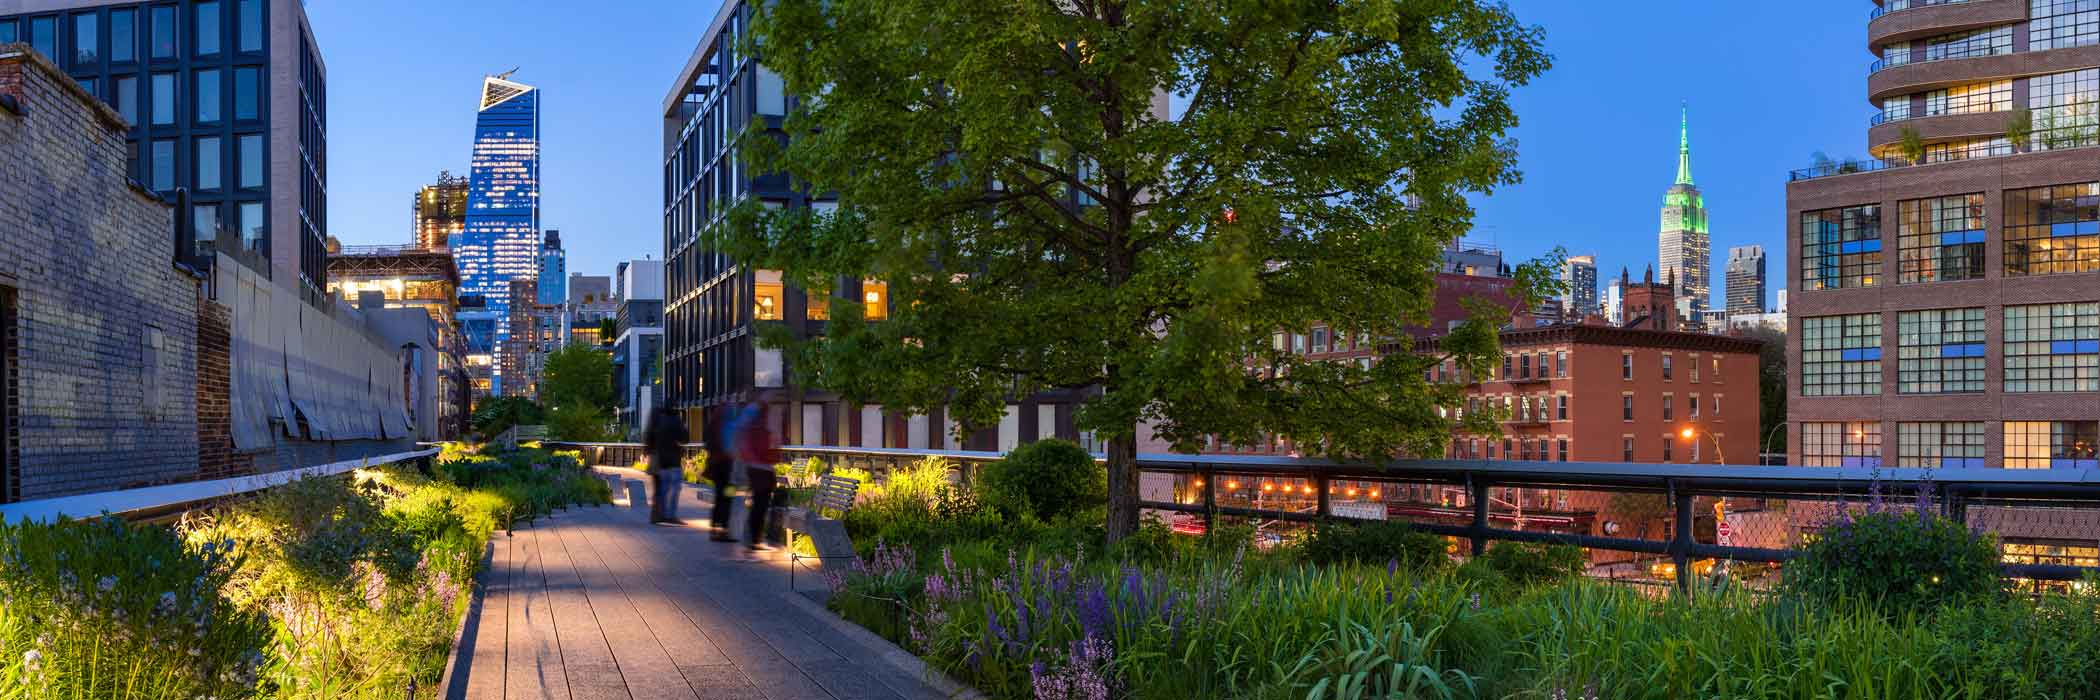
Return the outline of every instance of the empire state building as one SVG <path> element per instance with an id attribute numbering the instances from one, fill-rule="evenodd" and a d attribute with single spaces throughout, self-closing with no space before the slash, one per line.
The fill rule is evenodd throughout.
<path id="1" fill-rule="evenodd" d="M 1674 291 L 1681 321 L 1689 326 L 1698 324 L 1709 304 L 1711 261 L 1707 213 L 1700 190 L 1694 185 L 1690 165 L 1688 126 L 1688 115 L 1681 112 L 1679 161 L 1675 182 L 1667 191 L 1661 213 L 1658 256 L 1660 277 L 1674 280 L 1677 286 Z"/>

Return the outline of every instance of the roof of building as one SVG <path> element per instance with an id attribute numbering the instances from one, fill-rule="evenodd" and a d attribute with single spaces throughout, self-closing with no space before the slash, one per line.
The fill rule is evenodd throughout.
<path id="1" fill-rule="evenodd" d="M 1699 333 L 1568 323 L 1560 323 L 1540 327 L 1503 330 L 1499 335 L 1501 347 L 1508 348 L 1560 344 L 1595 345 L 1623 347 L 1646 347 L 1728 353 L 1758 353 L 1763 345 L 1762 341 L 1750 338 Z M 1435 351 L 1439 338 L 1431 338 L 1420 342 L 1416 350 Z"/>

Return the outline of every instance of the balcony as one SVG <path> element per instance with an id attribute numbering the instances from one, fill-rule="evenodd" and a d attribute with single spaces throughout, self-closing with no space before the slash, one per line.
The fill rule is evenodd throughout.
<path id="1" fill-rule="evenodd" d="M 1925 115 L 1914 113 L 1909 118 L 1894 120 L 1886 119 L 1884 114 L 1877 114 L 1871 123 L 1867 141 L 1870 152 L 1882 152 L 1900 142 L 1905 129 L 1916 131 L 1922 139 L 1929 143 L 1998 136 L 2007 133 L 2007 125 L 2013 116 L 2013 112 L 1976 112 L 1960 114 Z"/>
<path id="2" fill-rule="evenodd" d="M 1893 64 L 1876 61 L 1868 78 L 1868 101 L 1878 105 L 1887 99 L 1967 84 L 2083 69 L 2100 64 L 2100 45 L 1984 55 L 1963 55 Z"/>
<path id="3" fill-rule="evenodd" d="M 2027 0 L 1913 0 L 1906 9 L 1887 11 L 1877 7 L 1868 24 L 1868 50 L 1875 51 L 1891 42 L 1907 41 L 1996 25 L 2024 21 L 2027 17 Z"/>

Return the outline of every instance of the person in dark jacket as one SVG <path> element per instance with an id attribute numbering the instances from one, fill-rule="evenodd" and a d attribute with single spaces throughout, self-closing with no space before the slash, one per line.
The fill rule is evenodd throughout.
<path id="1" fill-rule="evenodd" d="M 643 434 L 643 444 L 649 458 L 654 489 L 651 506 L 651 523 L 674 524 L 679 522 L 676 517 L 677 500 L 683 481 L 683 444 L 690 439 L 687 427 L 677 412 L 668 407 L 661 407 L 656 410 Z"/>
<path id="2" fill-rule="evenodd" d="M 732 509 L 731 488 L 736 456 L 731 447 L 733 436 L 731 431 L 735 409 L 730 403 L 712 407 L 706 415 L 703 436 L 706 460 L 703 475 L 713 485 L 715 494 L 710 516 L 711 540 L 727 542 L 738 541 L 729 531 Z"/>
<path id="3" fill-rule="evenodd" d="M 749 510 L 745 535 L 749 540 L 749 548 L 754 551 L 763 551 L 771 548 L 765 543 L 767 519 L 777 481 L 775 466 L 781 459 L 777 440 L 771 429 L 767 406 L 763 402 L 753 401 L 741 408 L 734 427 L 736 434 L 734 443 L 737 459 L 745 468 L 750 491 Z"/>

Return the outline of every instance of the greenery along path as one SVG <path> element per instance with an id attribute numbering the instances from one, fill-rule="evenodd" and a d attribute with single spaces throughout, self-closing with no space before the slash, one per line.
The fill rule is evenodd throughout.
<path id="1" fill-rule="evenodd" d="M 709 542 L 704 529 L 653 527 L 638 508 L 573 509 L 497 537 L 479 618 L 471 622 L 459 651 L 466 699 L 477 700 L 544 698 L 722 699 L 764 698 L 775 700 L 946 697 L 920 679 L 876 660 L 881 651 L 852 638 L 789 599 L 786 564 L 778 552 L 755 557 L 740 546 Z M 684 500 L 685 518 L 706 517 L 690 494 Z"/>

